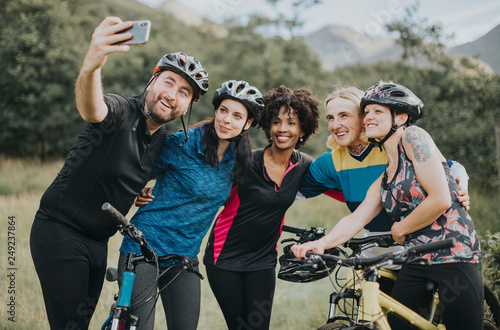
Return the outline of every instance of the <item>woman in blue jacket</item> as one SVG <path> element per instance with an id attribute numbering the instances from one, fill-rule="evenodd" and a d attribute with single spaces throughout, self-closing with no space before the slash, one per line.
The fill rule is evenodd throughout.
<path id="1" fill-rule="evenodd" d="M 188 129 L 189 140 L 184 143 L 184 133 L 180 131 L 166 138 L 162 150 L 153 167 L 150 178 L 158 177 L 151 194 L 157 197 L 138 210 L 131 220 L 144 234 L 150 245 L 159 255 L 176 254 L 196 257 L 199 252 L 202 240 L 209 228 L 219 208 L 229 196 L 233 181 L 242 182 L 245 173 L 251 161 L 251 149 L 247 131 L 255 122 L 264 104 L 260 91 L 246 82 L 231 80 L 224 83 L 214 94 L 213 103 L 215 110 L 215 118 L 201 123 Z M 141 264 L 136 267 L 137 278 L 134 286 L 132 306 L 133 313 L 139 317 L 141 329 L 154 329 L 155 294 L 160 291 L 168 326 L 172 329 L 196 329 L 198 322 L 200 306 L 200 279 L 194 274 L 181 271 L 168 273 L 157 281 L 157 270 L 155 265 Z M 120 248 L 119 273 L 123 272 L 125 265 L 125 254 L 132 252 L 140 253 L 139 246 L 126 236 Z"/>

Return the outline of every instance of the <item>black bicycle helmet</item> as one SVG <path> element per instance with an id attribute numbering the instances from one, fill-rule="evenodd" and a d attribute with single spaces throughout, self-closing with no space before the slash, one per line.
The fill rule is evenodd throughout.
<path id="1" fill-rule="evenodd" d="M 336 263 L 326 260 L 322 260 L 319 258 L 308 258 L 304 260 L 297 259 L 290 249 L 292 245 L 284 246 L 284 254 L 279 257 L 280 268 L 278 274 L 279 279 L 291 282 L 298 282 L 303 283 L 315 281 L 321 279 L 330 275 L 336 267 Z M 339 255 L 338 250 L 334 248 L 324 252 L 326 253 L 335 255 Z"/>
<path id="2" fill-rule="evenodd" d="M 381 104 L 390 108 L 392 120 L 392 126 L 390 131 L 382 140 L 378 141 L 372 137 L 367 140 L 382 150 L 382 145 L 400 126 L 396 125 L 395 120 L 395 112 L 400 113 L 407 113 L 409 118 L 407 122 L 414 123 L 423 116 L 423 102 L 409 89 L 402 85 L 391 82 L 383 82 L 381 81 L 366 90 L 361 100 L 360 106 L 362 111 L 364 112 L 365 107 L 370 104 Z"/>
<path id="3" fill-rule="evenodd" d="M 380 82 L 367 89 L 362 98 L 360 105 L 362 112 L 368 104 L 380 104 L 386 106 L 399 113 L 406 113 L 409 117 L 410 123 L 414 123 L 423 116 L 423 102 L 409 89 L 402 85 L 393 83 Z"/>
<path id="4" fill-rule="evenodd" d="M 245 105 L 249 112 L 248 118 L 254 118 L 252 126 L 256 125 L 259 118 L 260 114 L 264 107 L 264 101 L 261 92 L 255 87 L 251 86 L 248 82 L 244 81 L 229 80 L 223 83 L 219 89 L 214 94 L 212 102 L 216 110 L 218 108 L 223 99 L 232 99 L 240 102 Z"/>
<path id="5" fill-rule="evenodd" d="M 195 57 L 189 56 L 181 52 L 170 53 L 163 56 L 159 61 L 154 69 L 153 76 L 154 77 L 164 70 L 170 70 L 183 76 L 193 88 L 194 92 L 194 102 L 198 102 L 201 96 L 207 92 L 209 84 L 207 72 L 203 69 L 200 62 Z"/>

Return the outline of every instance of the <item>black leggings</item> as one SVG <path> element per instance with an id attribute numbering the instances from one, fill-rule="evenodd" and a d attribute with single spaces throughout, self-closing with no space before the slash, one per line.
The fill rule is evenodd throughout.
<path id="1" fill-rule="evenodd" d="M 481 264 L 459 263 L 449 263 L 434 265 L 404 265 L 398 275 L 392 294 L 394 298 L 426 318 L 430 317 L 432 307 L 434 292 L 425 288 L 429 281 L 435 283 L 439 294 L 440 307 L 446 329 L 482 329 L 483 313 L 483 292 L 481 268 Z M 394 317 L 390 317 L 390 324 L 392 329 L 407 329 L 410 327 Z"/>
<path id="2" fill-rule="evenodd" d="M 208 267 L 206 269 L 208 279 L 212 290 L 221 308 L 229 330 L 250 329 L 269 329 L 275 285 L 275 269 L 249 272 L 241 272 L 221 270 Z"/>
<path id="3" fill-rule="evenodd" d="M 30 242 L 31 252 L 36 271 L 39 278 L 43 294 L 48 319 L 51 329 L 87 329 L 101 293 L 106 268 L 107 254 L 107 241 L 96 241 L 87 237 L 63 224 L 53 221 L 43 220 L 35 218 L 31 231 Z"/>
<path id="4" fill-rule="evenodd" d="M 157 270 L 156 265 L 141 263 L 135 267 L 136 276 L 132 293 L 132 299 L 131 303 L 132 313 L 139 318 L 138 330 L 154 329 L 155 318 L 156 296 L 159 288 L 163 290 L 160 293 L 167 322 L 168 329 L 196 330 L 198 324 L 200 309 L 201 285 L 201 280 L 197 275 L 183 270 L 178 266 L 173 267 L 157 281 Z M 126 266 L 125 264 L 126 256 L 120 253 L 118 268 L 120 286 L 122 275 Z M 160 272 L 165 269 L 160 269 Z"/>

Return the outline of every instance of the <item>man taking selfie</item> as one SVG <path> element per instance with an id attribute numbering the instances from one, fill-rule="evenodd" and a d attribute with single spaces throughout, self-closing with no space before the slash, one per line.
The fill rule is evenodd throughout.
<path id="1" fill-rule="evenodd" d="M 125 97 L 113 94 L 104 95 L 101 82 L 101 70 L 109 54 L 130 51 L 130 45 L 116 44 L 132 38 L 132 33 L 123 31 L 132 27 L 132 22 L 122 22 L 118 17 L 107 17 L 95 30 L 76 83 L 76 104 L 81 117 L 87 122 L 56 178 L 43 195 L 31 231 L 30 243 L 32 256 L 42 289 L 49 322 L 52 329 L 87 329 L 97 303 L 106 271 L 107 241 L 117 230 L 116 222 L 101 210 L 102 203 L 108 202 L 123 214 L 127 214 L 135 198 L 146 184 L 153 164 L 162 146 L 167 131 L 162 125 L 183 115 L 208 90 L 208 78 L 206 72 L 195 58 L 182 53 L 167 54 L 160 59 L 143 93 L 134 97 Z"/>

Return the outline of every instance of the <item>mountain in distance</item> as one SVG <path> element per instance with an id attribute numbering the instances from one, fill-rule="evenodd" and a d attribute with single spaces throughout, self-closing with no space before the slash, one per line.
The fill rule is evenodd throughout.
<path id="1" fill-rule="evenodd" d="M 166 0 L 157 7 L 157 8 L 167 13 L 171 14 L 186 25 L 189 26 L 193 26 L 210 32 L 219 38 L 223 38 L 227 36 L 227 32 L 226 28 L 222 25 L 218 24 L 206 19 L 199 16 L 195 13 L 189 8 L 180 2 L 175 0 Z"/>
<path id="2" fill-rule="evenodd" d="M 403 52 L 402 48 L 395 44 L 395 39 L 384 38 L 361 34 L 349 28 L 336 25 L 330 25 L 310 34 L 304 36 L 306 42 L 313 51 L 317 53 L 321 60 L 324 68 L 330 70 L 348 65 L 352 65 L 358 63 L 375 63 L 383 60 L 387 61 L 396 60 L 400 58 Z"/>
<path id="3" fill-rule="evenodd" d="M 450 48 L 449 52 L 452 54 L 468 55 L 478 59 L 488 64 L 495 72 L 500 74 L 500 25 L 497 26 L 480 38 L 472 42 Z"/>
<path id="4" fill-rule="evenodd" d="M 400 59 L 403 52 L 402 47 L 396 44 L 394 39 L 377 37 L 358 33 L 351 29 L 346 27 L 332 25 L 310 34 L 304 36 L 306 42 L 313 51 L 316 52 L 322 61 L 324 68 L 329 70 L 348 65 L 360 63 L 372 64 L 381 61 L 390 61 Z M 475 41 L 447 49 L 447 52 L 451 55 L 467 55 L 477 59 L 482 67 L 500 74 L 500 56 L 498 56 L 500 49 L 500 24 L 482 37 Z"/>
<path id="5" fill-rule="evenodd" d="M 353 65 L 358 63 L 372 64 L 382 61 L 394 61 L 400 59 L 403 52 L 403 48 L 395 43 L 395 39 L 379 37 L 356 32 L 350 28 L 336 25 L 332 25 L 323 28 L 313 33 L 303 36 L 309 46 L 319 57 L 325 69 L 330 70 L 348 65 Z M 476 58 L 497 73 L 500 74 L 500 31 L 500 24 L 482 37 L 474 41 L 448 49 L 449 54 L 456 55 L 466 55 Z M 221 38 L 227 36 L 227 30 L 223 25 L 215 23 L 199 16 L 179 1 L 175 0 L 166 0 L 157 8 L 171 14 L 188 26 L 193 26 L 208 31 Z"/>

